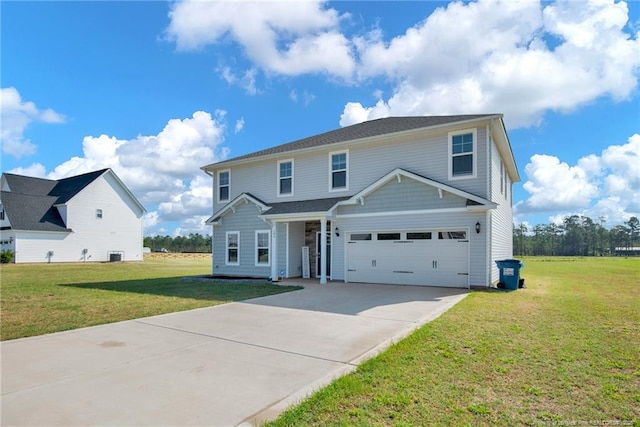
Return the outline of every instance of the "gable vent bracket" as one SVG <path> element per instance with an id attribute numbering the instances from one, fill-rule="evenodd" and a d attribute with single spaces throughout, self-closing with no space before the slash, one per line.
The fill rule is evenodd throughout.
<path id="1" fill-rule="evenodd" d="M 396 175 L 396 180 L 397 178 L 398 183 L 401 183 L 401 176 L 398 172 Z"/>

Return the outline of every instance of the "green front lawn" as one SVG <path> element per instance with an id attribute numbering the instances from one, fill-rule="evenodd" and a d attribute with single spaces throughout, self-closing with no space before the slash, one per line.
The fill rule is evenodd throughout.
<path id="1" fill-rule="evenodd" d="M 268 284 L 215 282 L 211 280 L 192 280 L 198 276 L 210 274 L 211 259 L 172 259 L 150 259 L 136 263 L 116 263 L 1 265 L 0 270 L 0 307 L 1 319 L 0 336 L 2 340 L 12 339 L 172 312 L 192 309 L 285 292 L 298 288 L 279 286 Z"/>
<path id="2" fill-rule="evenodd" d="M 366 362 L 353 373 L 338 380 L 288 411 L 270 425 L 277 426 L 320 425 L 332 426 L 373 425 L 407 426 L 444 425 L 640 425 L 640 259 L 608 258 L 526 258 L 523 273 L 527 288 L 515 291 L 475 291 L 449 311 L 377 357 Z"/>

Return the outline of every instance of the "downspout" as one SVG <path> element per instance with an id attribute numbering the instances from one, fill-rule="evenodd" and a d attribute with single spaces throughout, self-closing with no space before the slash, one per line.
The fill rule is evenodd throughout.
<path id="1" fill-rule="evenodd" d="M 491 265 L 493 256 L 492 251 L 492 221 L 491 210 L 486 210 L 485 221 L 486 225 L 485 246 L 486 259 L 485 264 L 487 269 L 486 274 L 486 286 L 489 287 L 492 283 L 492 265 Z M 492 165 L 493 141 L 491 135 L 491 130 L 490 125 L 487 125 L 486 131 L 487 145 L 487 162 L 488 172 L 487 189 L 488 199 L 492 201 L 493 195 L 492 196 L 493 182 L 493 170 Z M 493 118 L 490 123 L 493 124 Z"/>

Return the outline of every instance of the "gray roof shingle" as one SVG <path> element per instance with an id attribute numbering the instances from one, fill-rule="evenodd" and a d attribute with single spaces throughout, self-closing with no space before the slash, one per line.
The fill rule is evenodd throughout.
<path id="1" fill-rule="evenodd" d="M 325 212 L 327 211 L 337 203 L 349 198 L 349 196 L 344 197 L 340 197 L 310 200 L 272 203 L 268 205 L 272 208 L 262 214 L 262 216 L 266 216 L 286 214 L 306 213 Z"/>
<path id="2" fill-rule="evenodd" d="M 390 117 L 372 120 L 341 128 L 280 145 L 215 163 L 215 165 L 225 164 L 229 162 L 259 157 L 333 144 L 370 137 L 435 126 L 496 116 L 499 114 L 480 114 L 476 115 L 425 116 Z"/>
<path id="3" fill-rule="evenodd" d="M 3 174 L 11 191 L 2 191 L 0 197 L 4 209 L 11 224 L 11 229 L 18 230 L 45 231 L 54 231 L 69 232 L 55 205 L 65 203 L 109 169 L 103 169 L 92 172 L 59 180 L 51 180 L 24 176 L 7 173 Z"/>

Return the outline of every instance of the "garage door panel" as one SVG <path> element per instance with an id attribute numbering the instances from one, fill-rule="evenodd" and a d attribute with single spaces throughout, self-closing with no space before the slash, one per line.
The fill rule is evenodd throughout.
<path id="1" fill-rule="evenodd" d="M 376 233 L 372 232 L 372 240 L 349 242 L 347 249 L 347 281 L 356 282 L 433 286 L 468 287 L 468 241 L 459 239 L 460 233 L 446 233 L 447 236 L 457 235 L 459 238 L 450 238 L 438 239 L 438 232 L 433 232 L 433 239 L 390 241 L 376 241 Z"/>

